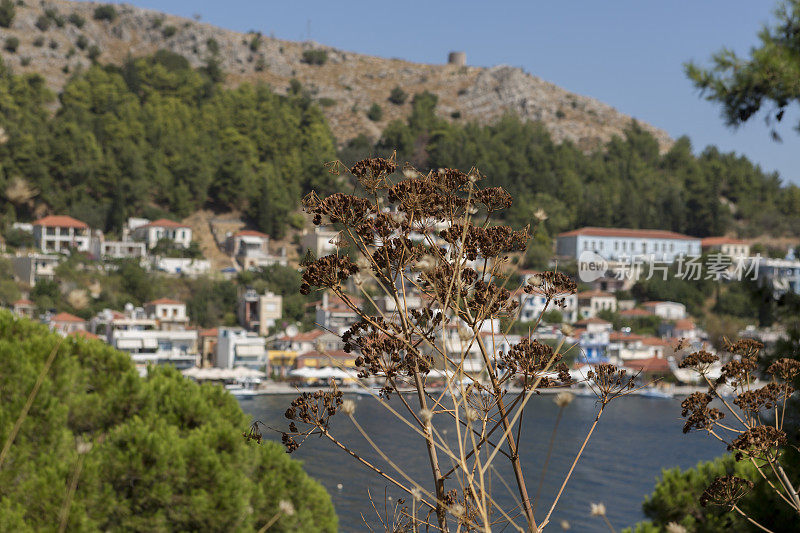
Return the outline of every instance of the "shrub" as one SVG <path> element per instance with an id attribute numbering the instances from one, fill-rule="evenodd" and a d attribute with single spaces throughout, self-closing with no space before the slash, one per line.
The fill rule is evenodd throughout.
<path id="1" fill-rule="evenodd" d="M 4 49 L 11 53 L 15 53 L 19 46 L 19 39 L 14 36 L 10 36 L 5 39 L 4 44 Z"/>
<path id="2" fill-rule="evenodd" d="M 376 122 L 381 120 L 383 116 L 383 112 L 381 106 L 374 102 L 369 109 L 367 113 L 367 117 L 372 121 Z"/>
<path id="3" fill-rule="evenodd" d="M 24 67 L 28 66 L 31 62 L 31 58 L 27 56 L 20 58 L 20 65 Z"/>
<path id="4" fill-rule="evenodd" d="M 78 14 L 73 12 L 68 17 L 68 21 L 75 26 L 80 29 L 85 25 L 85 18 Z"/>
<path id="5" fill-rule="evenodd" d="M 85 35 L 81 34 L 82 35 L 79 35 L 76 41 L 76 45 L 79 49 L 84 50 L 85 50 L 89 43 L 88 39 Z"/>
<path id="6" fill-rule="evenodd" d="M 208 50 L 211 54 L 215 55 L 219 53 L 219 45 L 217 41 L 213 38 L 209 38 L 206 43 L 206 46 Z"/>
<path id="7" fill-rule="evenodd" d="M 262 35 L 259 33 L 255 33 L 251 38 L 248 45 L 251 51 L 256 52 L 260 48 Z"/>
<path id="8" fill-rule="evenodd" d="M 51 19 L 45 15 L 41 15 L 36 19 L 35 25 L 39 30 L 43 31 L 47 31 L 50 27 L 51 23 Z"/>
<path id="9" fill-rule="evenodd" d="M 145 379 L 139 377 L 129 357 L 98 341 L 59 337 L 45 327 L 2 311 L 0 315 L 0 386 L 5 398 L 0 404 L 0 435 L 8 436 L 37 377 L 44 377 L 34 408 L 28 414 L 0 472 L 0 531 L 49 529 L 63 506 L 65 491 L 81 456 L 80 486 L 70 508 L 66 530 L 185 530 L 223 531 L 235 523 L 242 530 L 258 530 L 279 512 L 280 501 L 290 502 L 296 511 L 293 516 L 283 515 L 275 525 L 278 531 L 335 532 L 337 523 L 329 495 L 273 442 L 258 445 L 241 437 L 251 423 L 234 398 L 219 386 L 195 384 L 170 367 L 152 368 Z M 55 353 L 50 371 L 43 371 L 50 354 Z M 90 444 L 76 449 L 76 442 Z"/>
<path id="10" fill-rule="evenodd" d="M 461 112 L 459 111 L 454 111 L 450 113 L 450 116 L 451 118 L 456 120 L 461 118 Z"/>
<path id="11" fill-rule="evenodd" d="M 90 60 L 95 61 L 101 54 L 102 53 L 99 47 L 99 46 L 93 44 L 88 48 L 87 55 Z"/>
<path id="12" fill-rule="evenodd" d="M 307 50 L 303 51 L 302 56 L 302 62 L 306 63 L 306 64 L 319 66 L 325 64 L 328 58 L 327 51 L 323 50 L 315 49 L 317 50 Z"/>
<path id="13" fill-rule="evenodd" d="M 255 71 L 260 72 L 261 72 L 267 69 L 268 65 L 266 61 L 263 57 L 259 57 L 254 67 Z"/>
<path id="14" fill-rule="evenodd" d="M 44 45 L 45 41 L 44 37 L 40 36 L 38 36 L 33 40 L 33 45 L 36 47 L 41 47 Z"/>
<path id="15" fill-rule="evenodd" d="M 57 41 L 53 40 L 52 39 L 49 43 L 49 47 L 54 50 L 58 48 L 59 47 L 59 43 Z"/>
<path id="16" fill-rule="evenodd" d="M 0 3 L 0 27 L 9 28 L 12 26 L 15 17 L 16 11 L 15 6 L 12 0 L 2 0 Z"/>
<path id="17" fill-rule="evenodd" d="M 98 6 L 94 11 L 93 16 L 95 20 L 106 21 L 113 22 L 119 16 L 116 9 L 113 5 L 105 4 L 107 5 Z"/>
<path id="18" fill-rule="evenodd" d="M 327 97 L 323 97 L 318 100 L 319 105 L 326 108 L 334 106 L 336 104 L 336 100 L 332 98 Z"/>
<path id="19" fill-rule="evenodd" d="M 396 105 L 400 105 L 404 104 L 407 100 L 408 94 L 398 86 L 393 88 L 388 99 L 388 101 Z"/>
<path id="20" fill-rule="evenodd" d="M 161 33 L 164 38 L 167 39 L 173 36 L 177 33 L 177 29 L 176 27 L 172 25 L 168 25 L 163 28 Z"/>
<path id="21" fill-rule="evenodd" d="M 63 27 L 66 21 L 64 17 L 54 8 L 45 9 L 44 13 L 51 21 L 55 23 L 57 27 Z"/>

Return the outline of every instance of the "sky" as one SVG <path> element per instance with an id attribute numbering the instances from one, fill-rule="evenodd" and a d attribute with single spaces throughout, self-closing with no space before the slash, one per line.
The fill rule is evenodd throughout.
<path id="1" fill-rule="evenodd" d="M 687 134 L 697 152 L 710 144 L 745 155 L 767 171 L 777 171 L 785 181 L 800 184 L 800 152 L 795 149 L 800 135 L 791 128 L 800 120 L 799 112 L 789 112 L 778 130 L 784 142 L 774 142 L 761 116 L 737 129 L 726 128 L 717 105 L 702 98 L 683 73 L 683 63 L 692 60 L 706 65 L 712 53 L 724 46 L 744 55 L 757 43 L 757 31 L 771 20 L 775 4 L 770 0 L 604 0 L 528 0 L 504 1 L 440 0 L 389 2 L 352 0 L 320 1 L 226 0 L 220 3 L 197 0 L 128 0 L 131 4 L 187 17 L 200 16 L 202 21 L 238 31 L 255 30 L 284 40 L 309 40 L 353 52 L 426 63 L 444 63 L 450 50 L 465 50 L 470 66 L 513 65 L 571 91 L 601 100 L 621 111 L 665 130 L 674 138 Z"/>

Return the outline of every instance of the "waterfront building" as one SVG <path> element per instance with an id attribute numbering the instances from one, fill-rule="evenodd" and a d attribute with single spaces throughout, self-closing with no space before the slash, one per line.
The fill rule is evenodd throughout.
<path id="1" fill-rule="evenodd" d="M 701 239 L 665 230 L 586 227 L 558 234 L 557 238 L 556 255 L 577 260 L 581 253 L 588 251 L 594 252 L 608 261 L 625 261 L 634 256 L 645 258 L 652 257 L 653 261 L 671 263 L 683 255 L 701 255 Z"/>
<path id="2" fill-rule="evenodd" d="M 219 368 L 232 368 L 243 366 L 257 370 L 264 370 L 268 372 L 268 360 L 266 350 L 266 343 L 265 338 L 241 328 L 219 327 L 218 332 L 216 351 L 215 366 Z"/>
<path id="3" fill-rule="evenodd" d="M 61 253 L 67 253 L 73 249 L 85 252 L 89 251 L 90 243 L 89 226 L 85 223 L 72 217 L 63 215 L 52 215 L 41 218 L 33 223 L 33 233 L 35 246 L 43 252 L 48 253 L 56 252 Z"/>
<path id="4" fill-rule="evenodd" d="M 188 324 L 189 319 L 187 315 L 185 303 L 175 300 L 167 298 L 162 298 L 145 303 L 144 311 L 148 318 L 154 320 L 159 330 L 184 330 Z"/>

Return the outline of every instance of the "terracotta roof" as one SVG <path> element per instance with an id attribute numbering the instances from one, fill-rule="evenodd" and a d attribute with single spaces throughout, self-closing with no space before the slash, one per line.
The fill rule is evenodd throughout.
<path id="1" fill-rule="evenodd" d="M 57 227 L 67 227 L 81 229 L 87 229 L 89 226 L 85 223 L 72 217 L 64 215 L 51 215 L 41 218 L 33 223 L 34 226 Z"/>
<path id="2" fill-rule="evenodd" d="M 667 340 L 655 337 L 646 337 L 642 339 L 642 344 L 648 346 L 671 346 L 671 342 Z"/>
<path id="3" fill-rule="evenodd" d="M 644 336 L 636 334 L 626 334 L 622 332 L 617 331 L 613 331 L 609 333 L 609 341 L 619 341 L 623 340 L 632 341 L 639 341 L 645 338 Z"/>
<path id="4" fill-rule="evenodd" d="M 748 244 L 744 240 L 721 236 L 716 237 L 709 237 L 702 239 L 701 244 L 702 247 L 707 247 L 728 244 Z"/>
<path id="5" fill-rule="evenodd" d="M 591 317 L 593 318 L 588 318 L 580 320 L 574 323 L 575 326 L 585 325 L 592 324 L 612 324 L 605 320 L 601 319 L 597 317 Z"/>
<path id="6" fill-rule="evenodd" d="M 619 312 L 619 315 L 625 317 L 634 317 L 653 316 L 652 312 L 644 309 L 634 308 L 635 309 L 624 310 Z"/>
<path id="7" fill-rule="evenodd" d="M 183 305 L 183 302 L 168 298 L 161 298 L 146 303 L 145 305 Z"/>
<path id="8" fill-rule="evenodd" d="M 218 329 L 216 328 L 212 328 L 208 329 L 201 329 L 199 332 L 199 336 L 202 337 L 212 336 L 214 337 L 218 336 Z"/>
<path id="9" fill-rule="evenodd" d="M 299 333 L 294 336 L 290 336 L 286 335 L 278 339 L 282 341 L 303 342 L 307 342 L 315 340 L 326 333 L 325 331 L 317 329 L 307 332 Z"/>
<path id="10" fill-rule="evenodd" d="M 680 319 L 675 321 L 675 328 L 679 330 L 686 330 L 695 329 L 695 323 L 690 319 Z"/>
<path id="11" fill-rule="evenodd" d="M 72 336 L 88 339 L 99 339 L 101 338 L 97 335 L 92 333 L 84 330 L 77 330 L 69 334 Z"/>
<path id="12" fill-rule="evenodd" d="M 270 237 L 266 234 L 258 231 L 252 230 L 242 230 L 234 234 L 234 237 L 239 236 L 252 236 L 257 237 L 268 238 Z"/>
<path id="13" fill-rule="evenodd" d="M 666 301 L 649 301 L 641 304 L 644 307 L 651 307 L 657 305 L 663 304 L 678 305 L 683 305 L 678 302 Z"/>
<path id="14" fill-rule="evenodd" d="M 160 227 L 183 228 L 189 228 L 190 226 L 174 221 L 167 219 L 159 219 L 139 227 Z"/>
<path id="15" fill-rule="evenodd" d="M 19 305 L 35 305 L 33 301 L 26 299 L 20 299 L 12 303 L 14 306 Z"/>
<path id="16" fill-rule="evenodd" d="M 586 291 L 580 292 L 576 295 L 579 299 L 581 298 L 604 297 L 606 298 L 610 297 L 614 297 L 614 295 L 605 291 L 595 290 Z"/>
<path id="17" fill-rule="evenodd" d="M 624 363 L 624 366 L 632 370 L 650 373 L 665 373 L 669 372 L 669 364 L 667 360 L 662 358 L 647 358 L 649 359 L 629 360 Z"/>
<path id="18" fill-rule="evenodd" d="M 558 237 L 581 236 L 608 237 L 639 238 L 662 239 L 685 240 L 699 240 L 698 238 L 664 230 L 613 228 L 586 227 L 559 234 Z"/>
<path id="19" fill-rule="evenodd" d="M 51 322 L 78 322 L 83 323 L 86 321 L 81 318 L 66 312 L 62 312 L 57 314 L 51 318 Z"/>

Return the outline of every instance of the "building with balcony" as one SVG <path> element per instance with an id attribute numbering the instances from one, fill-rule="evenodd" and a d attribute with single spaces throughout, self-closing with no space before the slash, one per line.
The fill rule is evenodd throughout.
<path id="1" fill-rule="evenodd" d="M 157 245 L 160 240 L 165 239 L 172 241 L 176 246 L 183 248 L 189 248 L 192 238 L 192 230 L 190 226 L 181 223 L 166 219 L 161 219 L 137 225 L 130 230 L 134 239 L 145 243 L 148 249 L 152 249 Z"/>
<path id="2" fill-rule="evenodd" d="M 238 328 L 220 327 L 218 331 L 215 366 L 219 368 L 232 368 L 243 366 L 254 369 L 268 371 L 268 360 L 265 339 L 257 334 Z"/>
<path id="3" fill-rule="evenodd" d="M 32 287 L 42 280 L 51 280 L 55 279 L 55 272 L 63 257 L 55 254 L 46 254 L 30 253 L 25 255 L 12 257 L 12 268 L 15 279 Z"/>
<path id="4" fill-rule="evenodd" d="M 149 319 L 155 320 L 159 329 L 164 330 L 174 330 L 185 329 L 188 323 L 189 319 L 186 312 L 186 304 L 179 301 L 167 298 L 163 298 L 145 303 L 144 308 L 144 312 Z"/>
<path id="5" fill-rule="evenodd" d="M 276 325 L 276 322 L 282 317 L 282 297 L 269 292 L 262 294 L 258 294 L 255 290 L 249 289 L 240 294 L 239 299 L 237 313 L 239 324 L 247 330 L 256 332 L 260 335 L 265 336 L 268 334 L 270 328 Z"/>
<path id="6" fill-rule="evenodd" d="M 88 252 L 90 247 L 90 235 L 89 226 L 85 223 L 72 217 L 63 215 L 50 215 L 33 222 L 33 234 L 35 246 L 45 253 L 68 253 L 74 249 L 79 251 Z"/>

